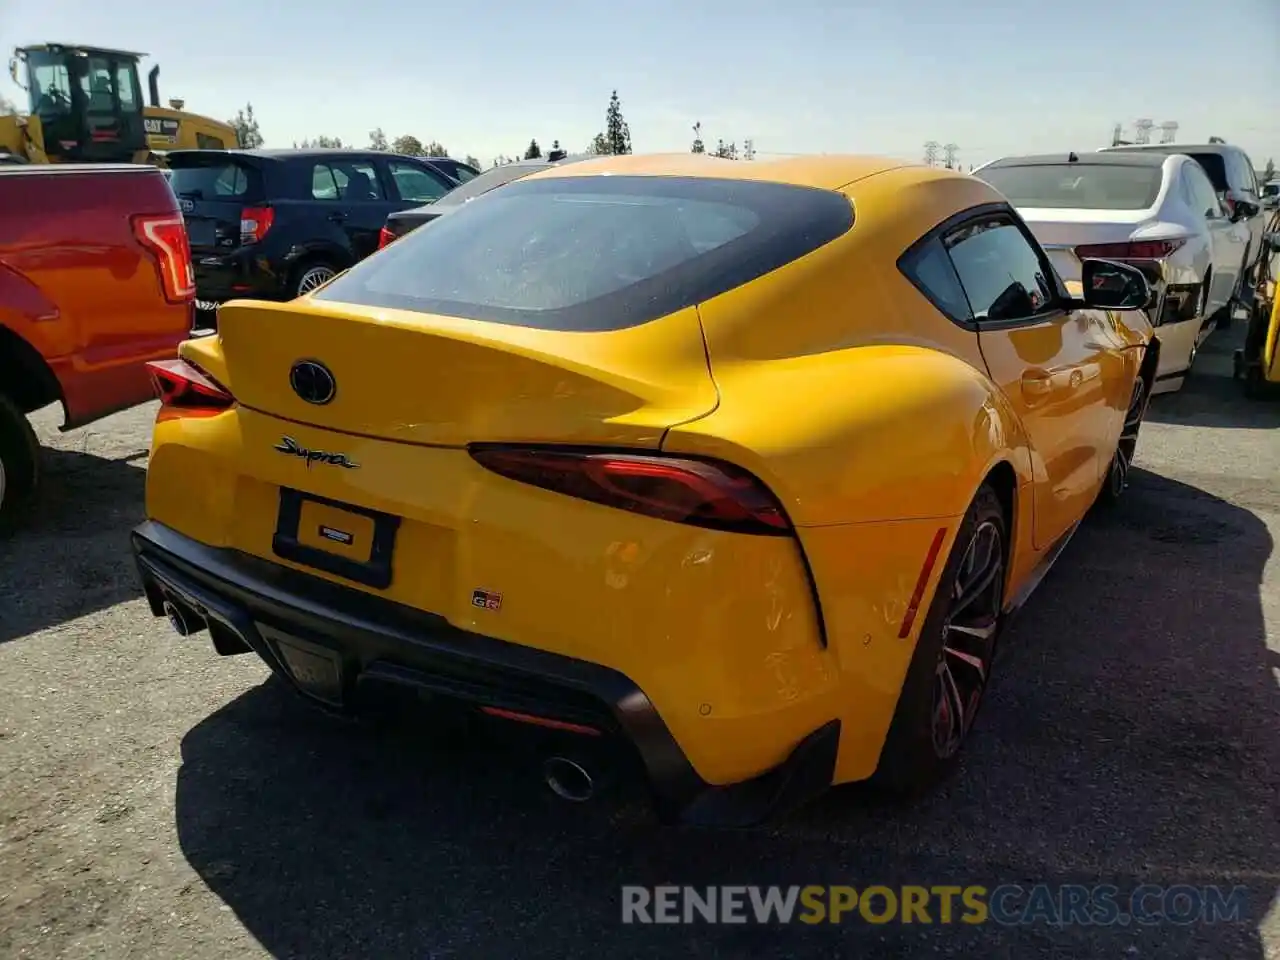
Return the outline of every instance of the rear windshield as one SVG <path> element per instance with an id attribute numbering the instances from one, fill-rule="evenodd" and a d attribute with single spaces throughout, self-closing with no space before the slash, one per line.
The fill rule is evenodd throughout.
<path id="1" fill-rule="evenodd" d="M 226 157 L 204 158 L 187 157 L 183 158 L 170 157 L 170 182 L 175 195 L 191 200 L 244 202 L 261 198 L 261 180 L 259 171 L 251 166 Z"/>
<path id="2" fill-rule="evenodd" d="M 1015 207 L 1129 210 L 1149 209 L 1156 201 L 1162 181 L 1162 167 L 1076 163 L 992 167 L 974 173 L 1005 196 Z"/>
<path id="3" fill-rule="evenodd" d="M 428 161 L 456 180 L 460 183 L 465 183 L 477 176 L 477 171 L 464 164 L 448 159 L 429 159 Z"/>
<path id="4" fill-rule="evenodd" d="M 554 330 L 603 331 L 635 326 L 704 301 L 787 264 L 843 234 L 853 225 L 853 209 L 847 197 L 827 190 L 774 183 L 700 178 L 600 176 L 517 181 L 484 195 L 356 265 L 316 294 L 317 299 L 402 309 Z"/>

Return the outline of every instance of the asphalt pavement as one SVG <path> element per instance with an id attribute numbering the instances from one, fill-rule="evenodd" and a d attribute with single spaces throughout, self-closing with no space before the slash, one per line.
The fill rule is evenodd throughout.
<path id="1" fill-rule="evenodd" d="M 1246 402 L 1226 374 L 1238 328 L 1211 336 L 1184 391 L 1154 401 L 1127 506 L 1116 516 L 1089 519 L 1014 627 L 961 771 L 943 789 L 911 809 L 889 809 L 858 790 L 839 790 L 767 828 L 739 833 L 657 828 L 642 805 L 622 797 L 579 806 L 557 800 L 499 743 L 452 728 L 373 731 L 330 720 L 278 689 L 255 658 L 217 658 L 205 640 L 181 642 L 147 612 L 127 552 L 127 532 L 141 517 L 152 405 L 61 436 L 52 409 L 36 417 L 49 450 L 46 492 L 27 530 L 0 550 L 0 957 L 411 959 L 904 957 L 1280 958 L 1280 723 L 1280 403 Z M 622 884 L 1082 885 L 1243 886 L 1249 896 L 1236 921 L 1144 924 L 886 924 L 637 926 L 620 923 Z"/>

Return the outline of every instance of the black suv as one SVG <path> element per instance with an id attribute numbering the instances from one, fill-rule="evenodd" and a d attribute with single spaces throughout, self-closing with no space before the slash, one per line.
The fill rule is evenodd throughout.
<path id="1" fill-rule="evenodd" d="M 217 304 L 236 298 L 287 300 L 311 290 L 378 249 L 379 233 L 389 213 L 431 202 L 452 190 L 459 182 L 429 160 L 374 151 L 298 149 L 292 150 L 180 150 L 167 153 L 170 183 L 184 215 L 192 251 L 200 326 L 212 323 Z"/>

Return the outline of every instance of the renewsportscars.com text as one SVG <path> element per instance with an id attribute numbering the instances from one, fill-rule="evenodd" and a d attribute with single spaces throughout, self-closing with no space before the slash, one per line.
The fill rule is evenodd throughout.
<path id="1" fill-rule="evenodd" d="M 905 924 L 1100 925 L 1137 925 L 1241 922 L 1247 915 L 1248 890 L 1243 887 L 1141 885 L 1126 892 L 1113 885 L 1006 885 L 990 887 L 974 885 L 890 886 L 730 886 L 708 887 L 672 886 L 623 886 L 622 891 L 622 923 L 681 924 L 708 923 L 740 924 L 835 923 Z"/>

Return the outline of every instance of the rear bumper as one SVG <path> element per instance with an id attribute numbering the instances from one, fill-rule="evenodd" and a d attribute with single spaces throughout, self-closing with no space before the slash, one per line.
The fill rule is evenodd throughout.
<path id="1" fill-rule="evenodd" d="M 245 298 L 256 299 L 280 299 L 284 298 L 286 282 L 284 275 L 257 248 L 250 247 L 223 254 L 205 250 L 193 252 L 193 267 L 197 291 L 197 300 L 217 304 L 233 299 Z"/>
<path id="2" fill-rule="evenodd" d="M 783 764 L 753 779 L 729 785 L 711 785 L 702 780 L 644 692 L 632 680 L 611 668 L 463 631 L 435 616 L 231 550 L 206 546 L 151 520 L 133 530 L 132 547 L 152 614 L 163 617 L 167 600 L 208 632 L 219 653 L 256 652 L 280 676 L 308 696 L 334 709 L 356 704 L 362 693 L 386 684 L 411 687 L 475 707 L 491 707 L 599 730 L 605 738 L 628 741 L 640 757 L 659 817 L 665 821 L 714 826 L 751 826 L 820 793 L 832 784 L 840 735 L 839 720 L 832 720 L 801 741 Z"/>

